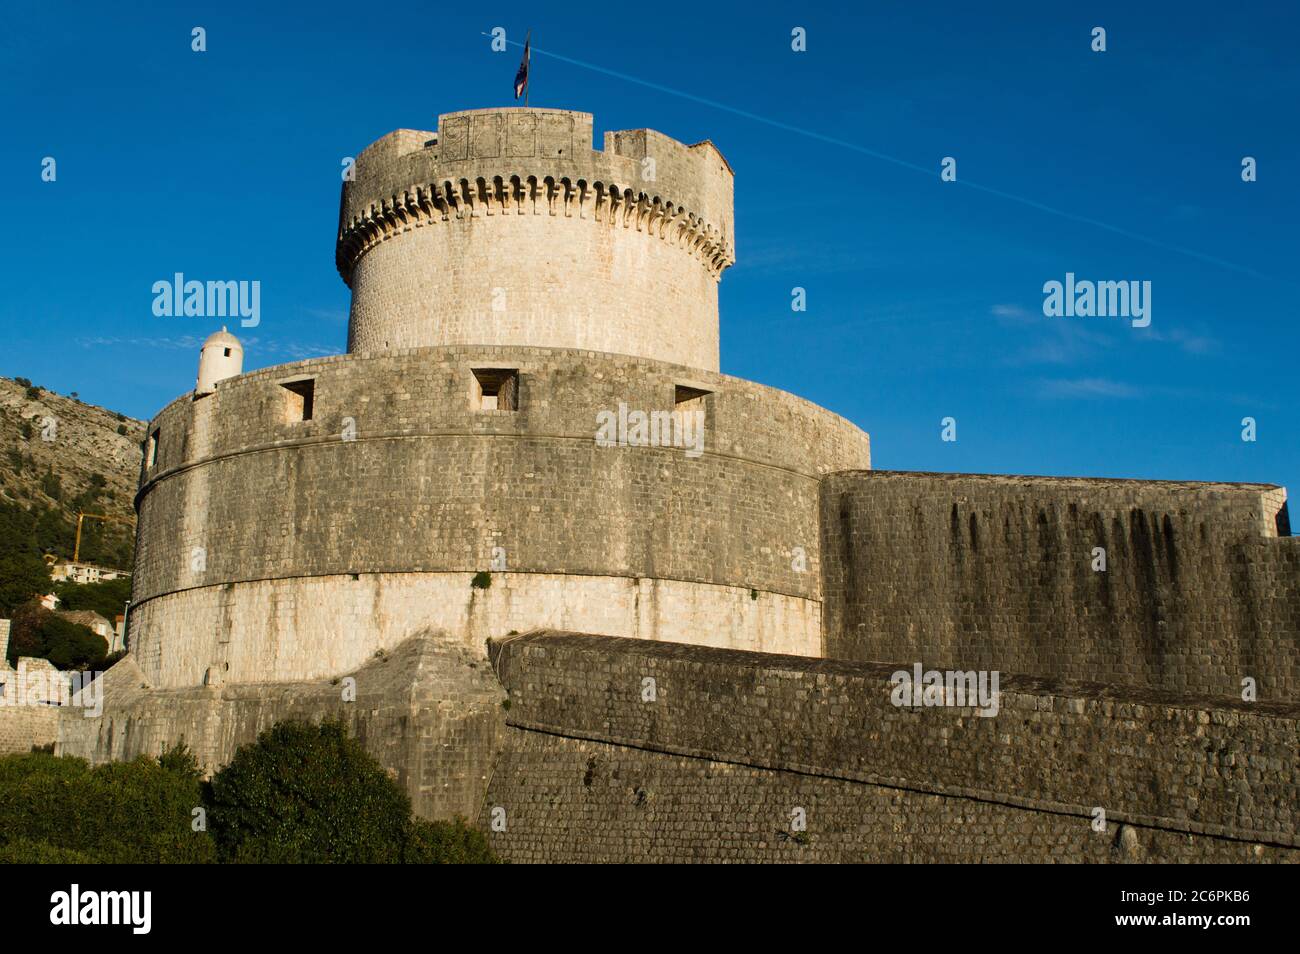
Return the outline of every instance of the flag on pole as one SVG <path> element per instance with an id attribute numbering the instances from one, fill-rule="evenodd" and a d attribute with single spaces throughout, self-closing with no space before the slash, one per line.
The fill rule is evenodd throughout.
<path id="1" fill-rule="evenodd" d="M 516 101 L 527 90 L 529 78 L 530 52 L 530 33 L 526 38 L 522 59 L 514 81 L 514 97 Z"/>

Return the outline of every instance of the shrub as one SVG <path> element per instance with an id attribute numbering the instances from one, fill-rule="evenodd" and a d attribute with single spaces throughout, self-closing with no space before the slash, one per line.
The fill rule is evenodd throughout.
<path id="1" fill-rule="evenodd" d="M 20 608 L 34 597 L 47 592 L 50 586 L 50 570 L 38 553 L 11 552 L 6 553 L 0 548 L 0 618 L 13 618 Z"/>
<path id="2" fill-rule="evenodd" d="M 262 733 L 254 744 L 241 747 L 230 764 L 214 776 L 209 791 L 210 819 L 219 856 L 223 861 L 269 863 L 369 863 L 398 862 L 429 863 L 490 858 L 485 839 L 462 823 L 431 823 L 413 819 L 408 795 L 346 730 L 342 722 L 306 723 L 286 721 Z"/>
<path id="3" fill-rule="evenodd" d="M 278 724 L 238 751 L 233 761 L 213 778 L 210 797 L 213 834 L 223 860 L 243 862 L 366 863 L 401 860 L 411 810 L 406 796 L 356 741 L 349 738 L 341 723 L 309 724 L 290 722 Z"/>
<path id="4" fill-rule="evenodd" d="M 16 839 L 0 845 L 0 864 L 86 864 L 95 863 L 96 859 L 83 851 L 55 846 L 44 842 L 36 842 L 25 839 Z"/>
<path id="5" fill-rule="evenodd" d="M 61 670 L 78 669 L 102 669 L 108 652 L 108 642 L 87 627 L 67 620 L 44 608 L 37 603 L 29 602 L 14 611 L 9 651 L 10 659 L 15 661 L 20 655 L 46 659 Z"/>
<path id="6" fill-rule="evenodd" d="M 491 574 L 487 571 L 478 571 L 471 580 L 471 587 L 479 589 L 486 589 L 490 587 L 491 583 Z"/>
<path id="7" fill-rule="evenodd" d="M 492 852 L 486 837 L 481 831 L 468 825 L 463 818 L 458 817 L 453 821 L 431 821 L 417 818 L 412 821 L 412 834 L 405 859 L 406 863 L 427 864 L 495 864 L 500 862 Z"/>
<path id="8" fill-rule="evenodd" d="M 116 615 L 122 613 L 124 605 L 130 598 L 132 581 L 129 577 L 120 577 L 114 580 L 106 580 L 85 584 L 78 584 L 70 581 L 54 585 L 54 593 L 60 597 L 59 609 L 67 610 L 93 610 L 110 621 L 114 620 Z"/>
<path id="9" fill-rule="evenodd" d="M 201 863 L 215 860 L 215 848 L 208 833 L 192 831 L 193 811 L 202 804 L 198 764 L 182 746 L 157 759 L 141 756 L 130 762 L 110 763 L 91 769 L 84 760 L 38 753 L 0 758 L 0 861 L 91 861 L 101 863 Z"/>
<path id="10" fill-rule="evenodd" d="M 58 476 L 51 471 L 48 471 L 43 477 L 41 483 L 42 492 L 52 499 L 57 501 L 62 499 L 62 491 L 61 482 Z"/>

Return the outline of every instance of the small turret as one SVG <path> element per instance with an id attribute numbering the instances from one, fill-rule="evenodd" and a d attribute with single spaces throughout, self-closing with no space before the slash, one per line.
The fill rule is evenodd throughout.
<path id="1" fill-rule="evenodd" d="M 217 382 L 241 374 L 242 370 L 243 349 L 238 339 L 223 326 L 220 332 L 214 333 L 207 338 L 201 349 L 195 395 L 200 396 L 213 393 Z"/>

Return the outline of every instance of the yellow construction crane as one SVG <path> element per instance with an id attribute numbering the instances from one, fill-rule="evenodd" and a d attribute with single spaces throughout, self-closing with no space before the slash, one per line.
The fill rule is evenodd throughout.
<path id="1" fill-rule="evenodd" d="M 134 519 L 113 515 L 79 512 L 77 524 L 76 539 L 74 550 L 73 563 L 79 563 L 79 551 L 82 533 L 83 521 L 88 518 L 117 522 L 134 525 Z"/>

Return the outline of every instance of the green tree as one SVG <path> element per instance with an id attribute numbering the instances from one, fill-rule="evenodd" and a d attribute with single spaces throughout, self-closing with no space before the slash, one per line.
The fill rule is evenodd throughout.
<path id="1" fill-rule="evenodd" d="M 485 835 L 459 817 L 452 821 L 433 821 L 417 818 L 413 820 L 413 834 L 405 859 L 407 863 L 433 864 L 494 864 L 500 862 L 493 853 Z"/>
<path id="2" fill-rule="evenodd" d="M 210 817 L 219 855 L 223 860 L 241 862 L 354 863 L 476 861 L 491 859 L 483 836 L 457 822 L 449 826 L 412 819 L 409 797 L 347 731 L 341 721 L 318 724 L 282 722 L 261 734 L 255 744 L 241 747 L 230 764 L 214 776 L 209 793 Z"/>
<path id="3" fill-rule="evenodd" d="M 36 603 L 29 602 L 17 608 L 13 614 L 9 651 L 10 662 L 16 662 L 19 655 L 47 659 L 60 670 L 102 669 L 105 665 L 108 649 L 107 641 L 86 627 L 63 618 Z"/>
<path id="4" fill-rule="evenodd" d="M 59 608 L 65 610 L 93 610 L 112 622 L 118 614 L 122 613 L 125 603 L 129 600 L 131 591 L 131 581 L 129 577 L 121 577 L 117 579 L 86 584 L 79 584 L 67 581 L 54 585 L 54 592 L 60 599 Z"/>
<path id="5" fill-rule="evenodd" d="M 0 501 L 0 617 L 12 617 L 18 607 L 33 597 L 50 591 L 50 574 L 36 541 L 34 514 L 15 504 Z"/>
<path id="6" fill-rule="evenodd" d="M 0 618 L 12 618 L 19 606 L 29 601 L 34 597 L 48 592 L 50 587 L 50 576 L 48 567 L 39 555 L 15 553 L 6 554 L 0 553 Z"/>

